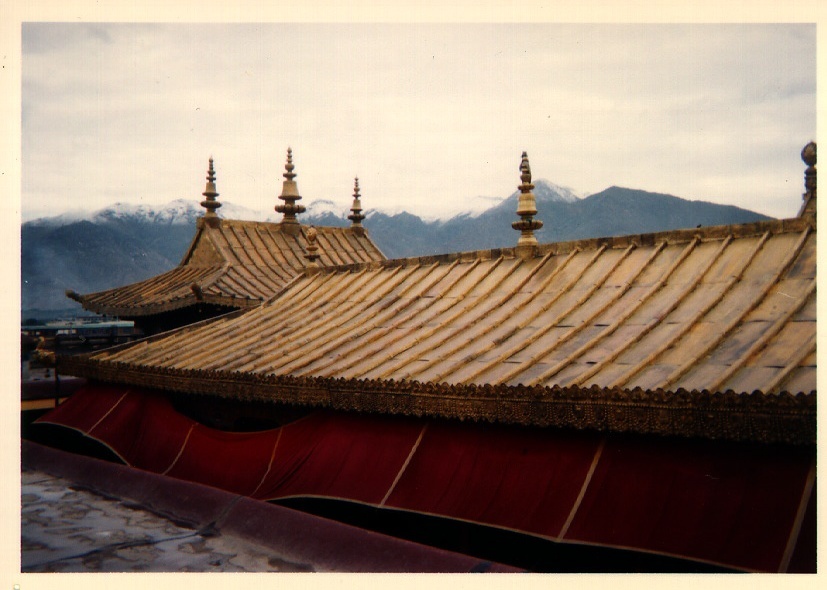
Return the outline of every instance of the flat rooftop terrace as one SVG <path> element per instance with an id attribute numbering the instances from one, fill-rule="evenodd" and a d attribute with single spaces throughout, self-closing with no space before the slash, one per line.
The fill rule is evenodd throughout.
<path id="1" fill-rule="evenodd" d="M 488 572 L 514 572 L 518 569 L 384 535 L 224 491 L 69 453 L 23 440 L 21 484 L 21 572 L 283 572 L 481 573 Z"/>

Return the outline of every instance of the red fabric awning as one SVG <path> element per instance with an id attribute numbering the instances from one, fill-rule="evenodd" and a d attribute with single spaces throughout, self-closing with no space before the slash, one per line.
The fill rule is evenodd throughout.
<path id="1" fill-rule="evenodd" d="M 176 412 L 162 393 L 95 384 L 88 387 L 36 422 L 70 427 L 106 445 L 130 466 L 208 485 L 264 500 L 311 496 L 340 499 L 452 518 L 523 532 L 558 541 L 634 549 L 718 564 L 748 571 L 785 571 L 811 554 L 813 570 L 815 550 L 811 543 L 796 544 L 815 522 L 814 499 L 814 454 L 811 449 L 709 441 L 612 436 L 593 433 L 319 412 L 277 429 L 251 433 L 229 433 L 208 428 Z"/>

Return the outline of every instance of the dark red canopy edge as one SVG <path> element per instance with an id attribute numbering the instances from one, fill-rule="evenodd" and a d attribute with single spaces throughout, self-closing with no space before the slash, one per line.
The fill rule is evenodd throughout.
<path id="1" fill-rule="evenodd" d="M 265 500 L 302 496 L 333 498 L 441 516 L 510 529 L 561 541 L 634 549 L 713 563 L 749 571 L 785 571 L 789 567 L 815 570 L 813 489 L 814 483 L 813 449 L 724 442 L 602 435 L 593 433 L 319 412 L 277 429 L 251 433 L 229 433 L 208 428 L 176 412 L 164 395 L 150 390 L 93 384 L 74 394 L 69 400 L 37 421 L 73 428 L 106 445 L 131 466 Z"/>

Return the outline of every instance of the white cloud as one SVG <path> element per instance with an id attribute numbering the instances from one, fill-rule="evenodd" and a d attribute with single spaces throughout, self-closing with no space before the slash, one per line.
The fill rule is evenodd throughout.
<path id="1" fill-rule="evenodd" d="M 815 134 L 815 25 L 240 25 L 64 24 L 26 23 L 23 28 L 23 213 L 25 219 L 88 203 L 90 209 L 113 202 L 164 203 L 176 197 L 200 199 L 207 157 L 215 156 L 221 196 L 242 206 L 270 210 L 276 203 L 287 145 L 294 149 L 300 191 L 306 199 L 327 198 L 344 204 L 350 200 L 353 176 L 359 174 L 365 206 L 402 207 L 426 215 L 461 198 L 509 195 L 518 182 L 519 152 L 528 150 L 535 176 L 593 193 L 613 184 L 750 207 L 775 216 L 793 216 L 799 208 L 804 168 L 797 153 Z"/>

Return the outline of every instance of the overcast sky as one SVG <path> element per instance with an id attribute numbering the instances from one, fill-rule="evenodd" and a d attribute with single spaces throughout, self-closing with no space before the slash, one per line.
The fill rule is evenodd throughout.
<path id="1" fill-rule="evenodd" d="M 800 208 L 804 168 L 799 151 L 816 133 L 816 25 L 566 25 L 200 24 L 196 25 L 23 23 L 22 34 L 22 220 L 78 209 L 95 209 L 116 202 L 161 204 L 180 197 L 201 201 L 208 157 L 215 157 L 220 199 L 271 214 L 280 192 L 286 149 L 292 146 L 299 190 L 306 201 L 324 198 L 349 206 L 355 174 L 360 178 L 364 208 L 404 209 L 428 217 L 459 208 L 463 199 L 479 196 L 505 197 L 516 189 L 521 151 L 527 150 L 534 175 L 588 194 L 616 185 L 741 206 L 777 217 L 794 216 Z"/>

